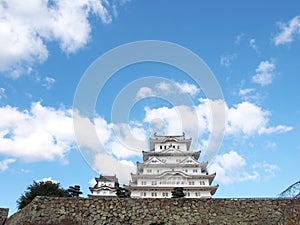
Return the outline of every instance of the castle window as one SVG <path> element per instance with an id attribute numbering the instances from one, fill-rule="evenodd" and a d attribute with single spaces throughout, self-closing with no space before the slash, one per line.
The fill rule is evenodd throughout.
<path id="1" fill-rule="evenodd" d="M 193 169 L 193 173 L 197 173 L 197 169 Z"/>
<path id="2" fill-rule="evenodd" d="M 189 185 L 194 185 L 194 181 L 189 181 Z"/>
<path id="3" fill-rule="evenodd" d="M 163 197 L 168 197 L 168 192 L 164 192 L 162 193 Z"/>
<path id="4" fill-rule="evenodd" d="M 160 149 L 162 149 L 162 146 L 160 146 Z"/>

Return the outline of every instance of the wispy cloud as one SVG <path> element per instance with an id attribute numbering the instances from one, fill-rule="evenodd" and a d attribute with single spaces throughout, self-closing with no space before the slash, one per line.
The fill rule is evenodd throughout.
<path id="1" fill-rule="evenodd" d="M 5 99 L 6 97 L 5 90 L 6 92 L 5 88 L 0 88 L 0 99 L 4 97 Z"/>
<path id="2" fill-rule="evenodd" d="M 256 51 L 257 52 L 259 52 L 258 49 L 256 42 L 257 41 L 253 38 L 252 37 L 249 41 L 249 43 L 250 47 Z"/>
<path id="3" fill-rule="evenodd" d="M 235 43 L 237 45 L 239 45 L 244 35 L 244 33 L 240 33 L 242 34 L 238 34 L 235 38 L 234 44 Z"/>
<path id="4" fill-rule="evenodd" d="M 280 22 L 278 24 L 280 31 L 273 39 L 275 45 L 284 45 L 290 43 L 294 40 L 295 36 L 299 36 L 300 34 L 300 16 L 295 16 L 295 17 L 291 19 L 288 23 L 284 23 Z"/>
<path id="5" fill-rule="evenodd" d="M 46 76 L 43 84 L 41 85 L 44 86 L 47 90 L 51 89 L 56 80 L 54 78 Z"/>
<path id="6" fill-rule="evenodd" d="M 9 168 L 9 164 L 14 163 L 16 160 L 12 158 L 7 158 L 9 159 L 5 159 L 1 161 L 0 162 L 0 172 L 3 172 Z"/>
<path id="7" fill-rule="evenodd" d="M 220 65 L 225 67 L 229 67 L 231 64 L 233 60 L 237 58 L 237 54 L 225 54 L 227 55 L 222 55 L 220 59 Z"/>

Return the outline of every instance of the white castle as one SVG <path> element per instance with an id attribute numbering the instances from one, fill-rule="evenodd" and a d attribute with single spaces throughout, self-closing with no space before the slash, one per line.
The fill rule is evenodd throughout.
<path id="1" fill-rule="evenodd" d="M 136 174 L 131 174 L 132 180 L 126 189 L 130 190 L 132 198 L 171 198 L 172 196 L 171 191 L 176 187 L 182 187 L 186 198 L 210 198 L 216 191 L 219 185 L 211 186 L 212 182 L 215 177 L 216 173 L 212 174 L 208 174 L 206 166 L 207 167 L 208 162 L 199 162 L 200 151 L 191 151 L 190 149 L 192 138 L 185 138 L 185 134 L 173 136 L 160 136 L 155 133 L 153 138 L 150 138 L 150 151 L 143 151 L 143 163 L 137 163 L 137 170 Z"/>

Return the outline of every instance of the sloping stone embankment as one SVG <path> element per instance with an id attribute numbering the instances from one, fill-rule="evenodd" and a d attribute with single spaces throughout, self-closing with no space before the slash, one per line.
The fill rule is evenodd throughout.
<path id="1" fill-rule="evenodd" d="M 215 224 L 219 225 L 224 224 L 262 224 L 266 225 L 279 224 L 300 224 L 300 199 L 213 199 L 147 199 L 115 198 L 62 198 L 36 197 L 33 202 L 20 211 L 11 216 L 5 223 L 7 225 L 20 225 L 24 224 L 29 225 L 33 224 L 64 225 L 68 224 L 77 225 L 81 224 L 86 225 L 93 225 L 97 224 L 102 225 L 124 225 L 128 224 L 137 225 L 163 224 L 168 225 L 182 225 L 189 224 L 210 225 Z"/>

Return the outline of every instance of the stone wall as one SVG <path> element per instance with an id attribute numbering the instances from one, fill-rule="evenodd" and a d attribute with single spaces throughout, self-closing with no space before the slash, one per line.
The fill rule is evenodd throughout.
<path id="1" fill-rule="evenodd" d="M 262 224 L 266 225 L 279 224 L 300 224 L 300 199 L 206 199 L 154 199 L 108 198 L 61 198 L 37 197 L 33 202 L 20 211 L 13 215 L 7 220 L 6 225 L 37 224 L 62 225 L 67 224 L 77 225 L 82 224 L 101 224 L 118 225 L 130 224 L 139 225 L 162 224 L 171 225 L 200 224 L 204 225 L 213 224 Z"/>
<path id="2" fill-rule="evenodd" d="M 8 215 L 9 209 L 7 208 L 0 208 L 0 225 L 4 224 L 5 221 Z"/>

